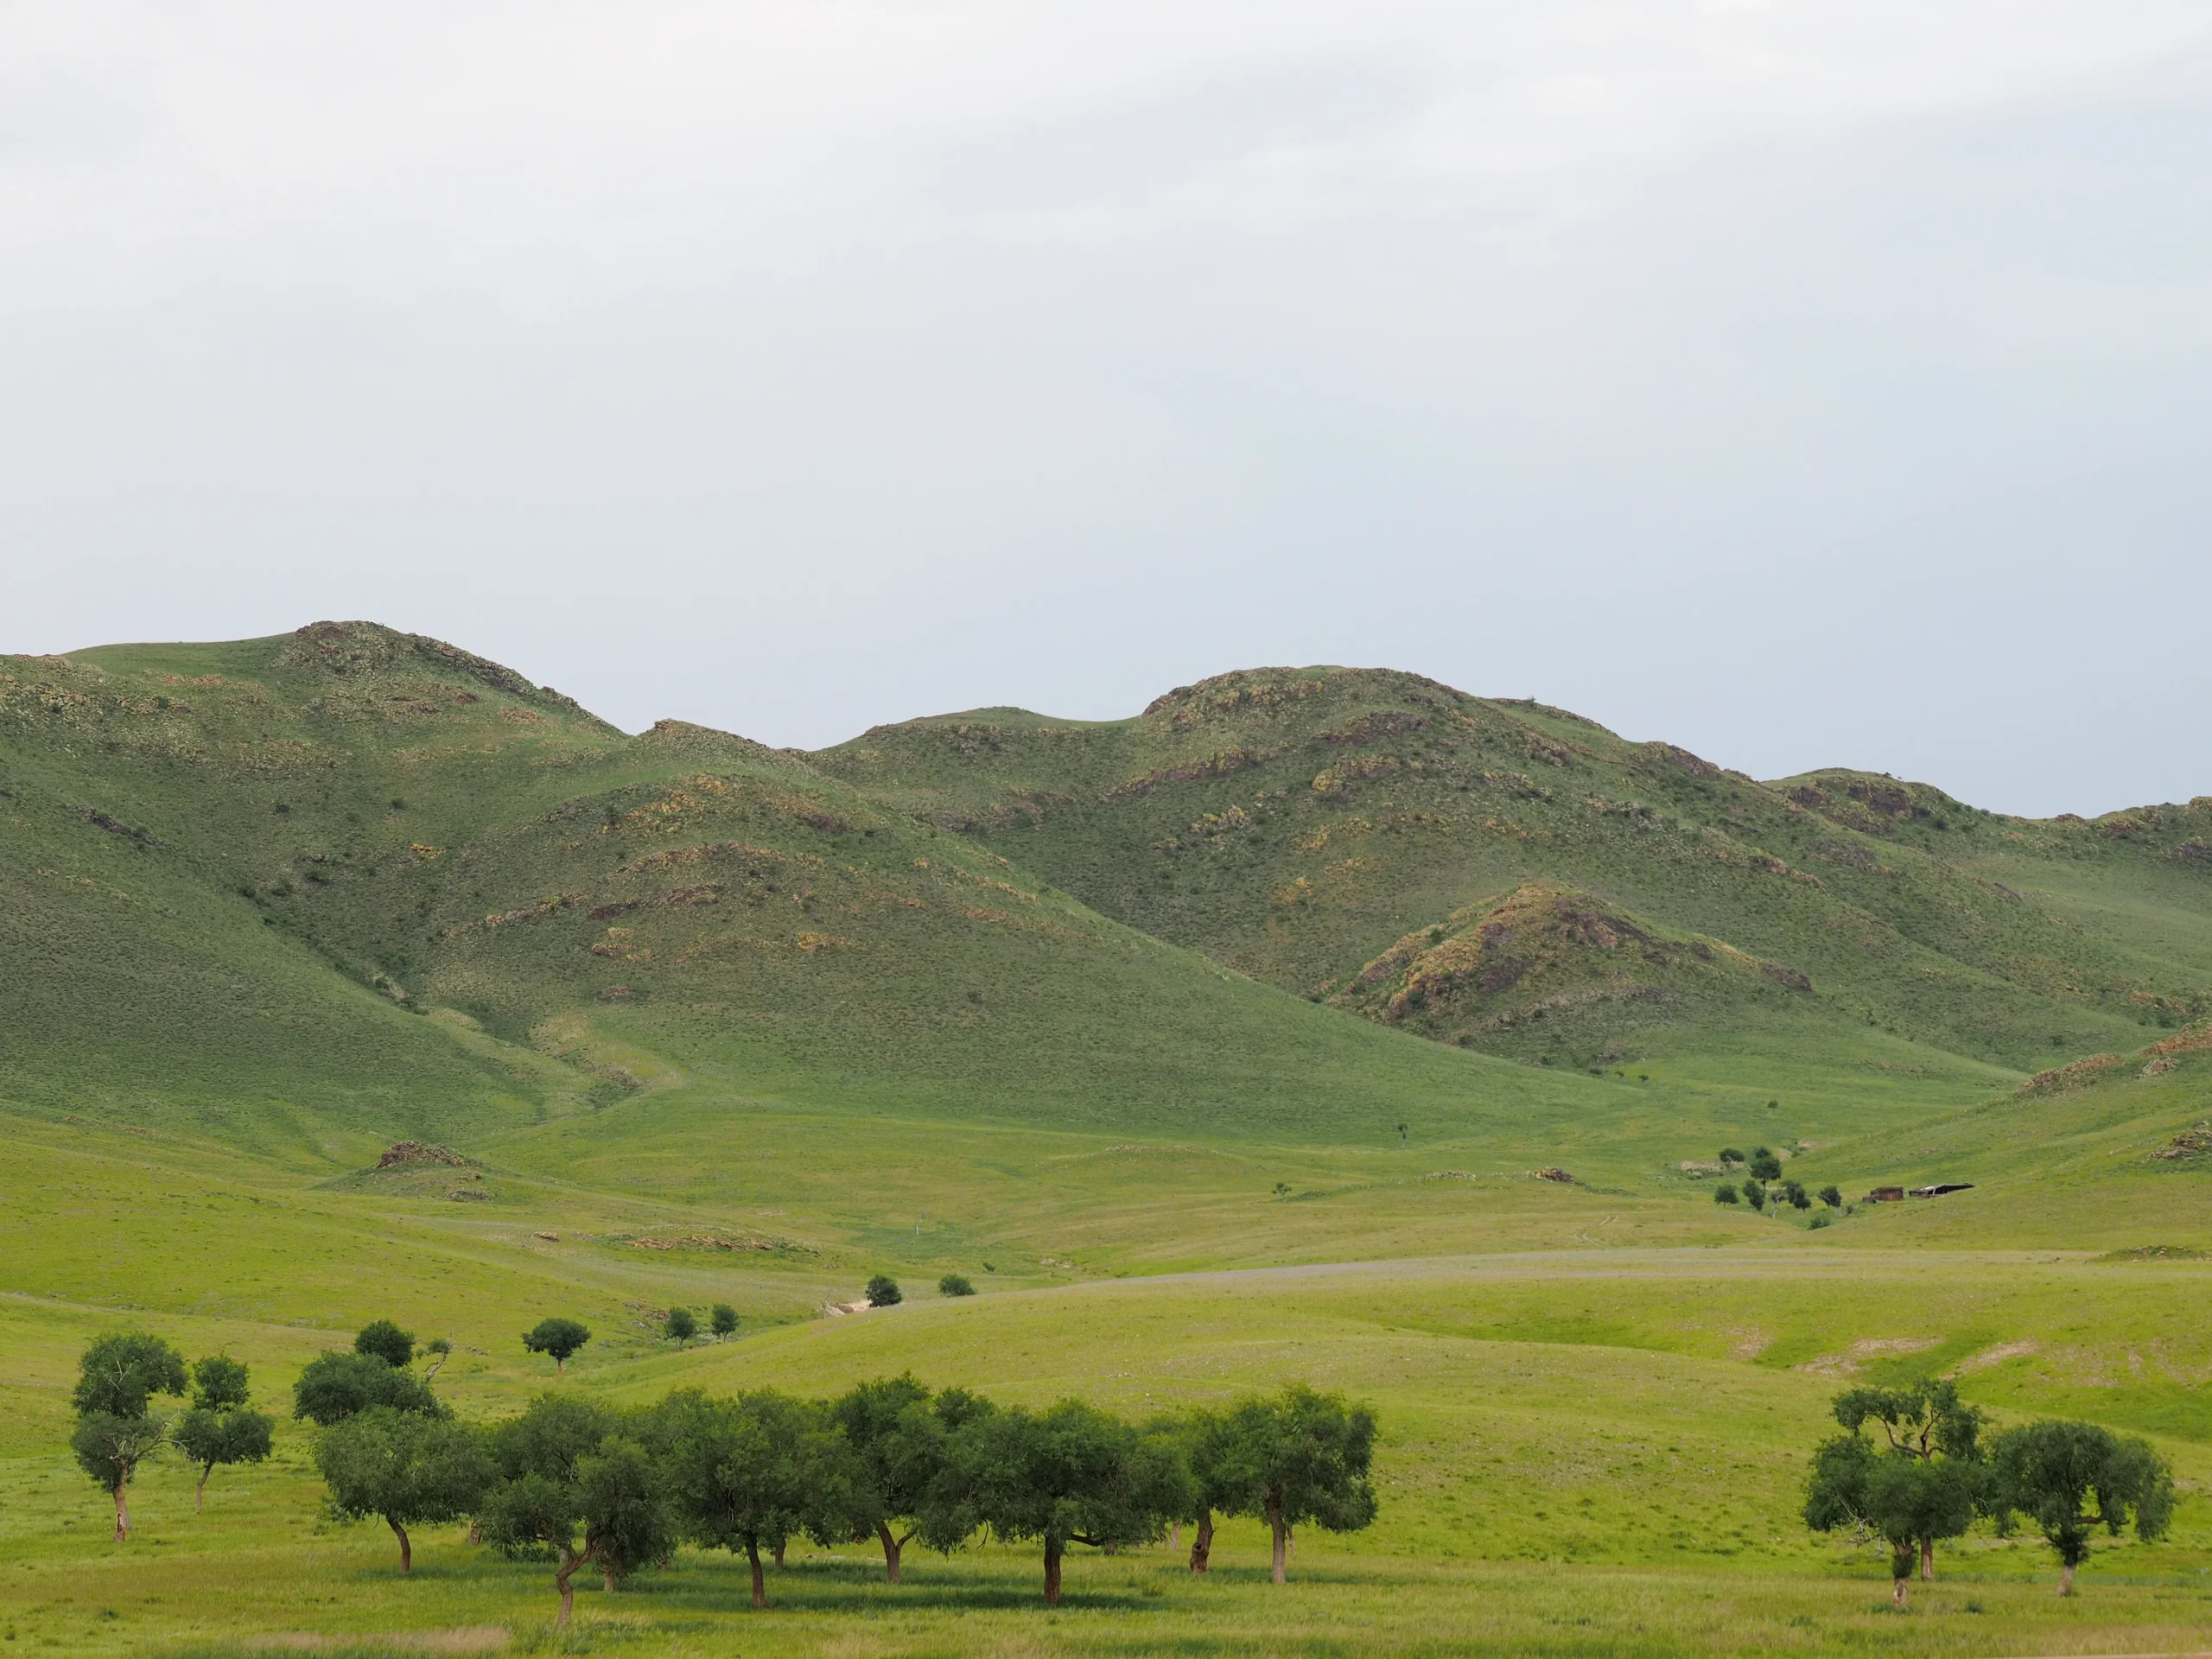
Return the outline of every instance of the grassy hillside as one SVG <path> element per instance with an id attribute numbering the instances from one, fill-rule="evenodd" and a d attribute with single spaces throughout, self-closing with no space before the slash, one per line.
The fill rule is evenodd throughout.
<path id="1" fill-rule="evenodd" d="M 2192 1017 L 2212 988 L 2212 802 L 2087 824 L 2036 825 L 1986 814 L 1929 789 L 1841 772 L 1765 785 L 1664 743 L 1633 743 L 1556 709 L 1477 698 L 1402 672 L 1320 668 L 1239 672 L 1171 692 L 1126 721 L 1068 723 L 1005 709 L 881 727 L 812 759 L 821 769 L 1042 874 L 1103 912 L 1282 987 L 1483 1051 L 1585 1069 L 1669 1058 L 1719 1079 L 1742 1073 L 1738 1054 L 1815 1046 L 1845 1065 L 1876 1063 L 1871 1039 L 1887 1037 L 2022 1072 Z M 1573 946 L 1533 920 L 1529 884 L 1559 884 L 1644 934 L 1625 951 L 1594 937 Z M 1491 964 L 1452 980 L 1443 1006 L 1409 1016 L 1403 995 L 1461 956 Z M 2027 889 L 1993 874 L 2028 864 L 2051 875 Z M 1547 964 L 1506 988 L 1504 963 Z"/>

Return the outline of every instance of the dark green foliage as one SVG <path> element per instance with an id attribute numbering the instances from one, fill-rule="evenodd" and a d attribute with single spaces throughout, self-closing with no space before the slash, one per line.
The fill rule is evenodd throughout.
<path id="1" fill-rule="evenodd" d="M 382 1517 L 398 1542 L 402 1573 L 412 1571 L 409 1526 L 448 1521 L 474 1510 L 481 1501 L 493 1472 L 480 1432 L 448 1419 L 378 1405 L 358 1411 L 328 1427 L 317 1438 L 315 1460 L 328 1488 L 331 1511 L 348 1518 Z"/>
<path id="2" fill-rule="evenodd" d="M 1768 1147 L 1759 1147 L 1753 1151 L 1749 1160 L 1748 1172 L 1751 1176 L 1764 1181 L 1776 1181 L 1782 1179 L 1782 1165 L 1778 1155 Z"/>
<path id="3" fill-rule="evenodd" d="M 681 1346 L 697 1334 L 698 1327 L 696 1318 L 689 1309 L 678 1307 L 669 1310 L 664 1323 L 664 1334 Z"/>
<path id="4" fill-rule="evenodd" d="M 938 1281 L 939 1294 L 948 1297 L 965 1297 L 976 1294 L 974 1285 L 967 1276 L 957 1273 L 947 1273 Z"/>
<path id="5" fill-rule="evenodd" d="M 1268 1522 L 1273 1540 L 1273 1577 L 1277 1584 L 1286 1581 L 1287 1539 L 1293 1527 L 1310 1523 L 1332 1531 L 1358 1530 L 1372 1523 L 1377 1505 L 1370 1475 L 1376 1424 L 1371 1412 L 1348 1405 L 1341 1395 L 1318 1393 L 1304 1384 L 1293 1384 L 1276 1395 L 1241 1401 L 1226 1414 L 1209 1455 L 1213 1461 L 1211 1482 L 1220 1497 L 1216 1505 L 1227 1512 L 1255 1516 Z"/>
<path id="6" fill-rule="evenodd" d="M 192 1369 L 192 1401 L 195 1409 L 220 1412 L 248 1405 L 250 1398 L 248 1367 L 226 1355 L 208 1356 L 195 1362 Z"/>
<path id="7" fill-rule="evenodd" d="M 557 1372 L 564 1369 L 565 1361 L 591 1340 L 591 1332 L 577 1320 L 555 1316 L 542 1320 L 522 1338 L 526 1351 L 548 1355 L 556 1360 Z"/>
<path id="8" fill-rule="evenodd" d="M 1039 1414 L 1016 1408 L 989 1411 L 970 1420 L 954 1434 L 922 1533 L 927 1541 L 957 1540 L 983 1526 L 1001 1540 L 1039 1540 L 1044 1548 L 1046 1601 L 1059 1602 L 1062 1556 L 1069 1542 L 1116 1548 L 1156 1540 L 1170 1522 L 1192 1510 L 1192 1478 L 1176 1444 L 1165 1437 L 1147 1435 L 1082 1402 L 1066 1401 Z"/>
<path id="9" fill-rule="evenodd" d="M 423 1380 L 372 1355 L 325 1351 L 308 1363 L 294 1385 L 295 1416 L 327 1427 L 372 1408 L 428 1416 L 444 1416 L 448 1411 Z"/>
<path id="10" fill-rule="evenodd" d="M 354 1344 L 355 1353 L 378 1357 L 396 1370 L 411 1365 L 415 1351 L 412 1334 L 403 1330 L 389 1319 L 379 1319 L 365 1326 L 357 1335 Z"/>
<path id="11" fill-rule="evenodd" d="M 103 1414 L 121 1418 L 144 1417 L 153 1395 L 183 1395 L 188 1388 L 184 1361 L 176 1350 L 162 1338 L 143 1333 L 111 1333 L 94 1339 L 80 1357 L 80 1376 L 72 1393 L 72 1407 L 79 1415 Z"/>
<path id="12" fill-rule="evenodd" d="M 1817 1196 L 1822 1203 L 1831 1208 L 1840 1208 L 1845 1201 L 1840 1191 L 1834 1184 L 1822 1186 Z"/>
<path id="13" fill-rule="evenodd" d="M 1962 1535 L 1986 1501 L 1991 1484 L 1980 1444 L 1982 1414 L 1960 1399 L 1955 1384 L 1947 1379 L 1925 1379 L 1900 1388 L 1856 1388 L 1836 1396 L 1832 1412 L 1847 1433 L 1824 1443 L 1815 1451 L 1803 1514 L 1809 1527 L 1823 1532 L 1861 1526 L 1884 1539 L 1891 1548 L 1895 1601 L 1902 1607 L 1916 1554 L 1924 1578 L 1933 1578 L 1935 1542 Z M 1860 1433 L 1870 1423 L 1878 1428 L 1885 1444 L 1876 1448 Z"/>
<path id="14" fill-rule="evenodd" d="M 519 1417 L 499 1425 L 487 1437 L 493 1478 L 479 1514 L 484 1541 L 510 1557 L 554 1560 L 560 1602 L 559 1625 L 566 1627 L 573 1612 L 573 1573 L 588 1564 L 598 1567 L 610 1591 L 626 1575 L 668 1559 L 678 1541 L 676 1514 L 670 1501 L 666 1469 L 635 1437 L 652 1429 L 648 1419 L 616 1414 L 569 1395 L 545 1395 Z"/>
<path id="15" fill-rule="evenodd" d="M 903 1300 L 903 1294 L 896 1281 L 887 1275 L 880 1274 L 870 1277 L 866 1287 L 866 1298 L 871 1306 L 880 1307 L 896 1305 Z"/>
<path id="16" fill-rule="evenodd" d="M 710 1309 L 710 1331 L 716 1338 L 724 1338 L 734 1334 L 739 1327 L 739 1317 L 734 1306 L 726 1303 L 717 1303 Z"/>
<path id="17" fill-rule="evenodd" d="M 1733 1205 L 1741 1200 L 1738 1187 L 1733 1183 L 1722 1183 L 1714 1189 L 1713 1200 L 1718 1204 Z"/>
<path id="18" fill-rule="evenodd" d="M 1993 1507 L 2003 1519 L 2017 1510 L 2044 1534 L 2062 1562 L 2061 1593 L 2071 1593 L 2075 1570 L 2089 1555 L 2091 1536 L 2100 1525 L 2116 1537 L 2132 1518 L 2137 1535 L 2146 1541 L 2163 1536 L 2170 1523 L 2176 1497 L 2171 1468 L 2140 1439 L 2120 1437 L 2099 1426 L 2081 1421 L 2045 1421 L 2010 1430 L 1998 1437 L 1990 1449 L 1994 1478 Z"/>
<path id="19" fill-rule="evenodd" d="M 98 1484 L 111 1493 L 116 1504 L 115 1542 L 127 1541 L 130 1522 L 124 1491 L 140 1464 L 163 1443 L 167 1427 L 162 1419 L 143 1415 L 128 1416 L 97 1410 L 80 1414 L 71 1436 L 71 1448 L 82 1471 Z"/>
<path id="20" fill-rule="evenodd" d="M 1748 1179 L 1744 1182 L 1742 1190 L 1745 1201 L 1748 1203 L 1756 1210 L 1764 1211 L 1768 1198 L 1768 1192 L 1761 1181 L 1755 1179 Z"/>
<path id="21" fill-rule="evenodd" d="M 1793 1179 L 1783 1182 L 1783 1195 L 1792 1208 L 1801 1211 L 1810 1209 L 1813 1199 L 1802 1184 Z"/>
<path id="22" fill-rule="evenodd" d="M 856 1535 L 874 1531 L 884 1551 L 887 1582 L 900 1582 L 902 1551 L 918 1532 L 931 1495 L 944 1474 L 947 1443 L 953 1428 L 979 1413 L 979 1403 L 958 1391 L 947 1391 L 933 1408 L 929 1391 L 910 1375 L 862 1382 L 830 1404 L 830 1413 L 854 1457 L 852 1527 Z"/>
<path id="23" fill-rule="evenodd" d="M 1740 1165 L 1745 1162 L 1745 1155 L 1738 1149 L 1732 1147 L 1725 1147 L 1720 1151 L 1719 1161 L 1725 1166 L 1733 1165 Z"/>
<path id="24" fill-rule="evenodd" d="M 240 1405 L 222 1408 L 195 1406 L 178 1417 L 169 1436 L 181 1452 L 200 1471 L 195 1494 L 195 1510 L 203 1507 L 206 1484 L 214 1466 L 263 1461 L 273 1448 L 273 1424 L 270 1417 Z"/>
<path id="25" fill-rule="evenodd" d="M 802 1532 L 826 1543 L 851 1539 L 856 1513 L 864 1508 L 855 1459 L 825 1408 L 771 1390 L 721 1400 L 689 1392 L 672 1395 L 657 1412 L 651 1439 L 669 1474 L 671 1497 L 683 1536 L 702 1546 L 744 1552 L 751 1567 L 753 1606 L 766 1606 L 761 1549 L 775 1550 Z"/>

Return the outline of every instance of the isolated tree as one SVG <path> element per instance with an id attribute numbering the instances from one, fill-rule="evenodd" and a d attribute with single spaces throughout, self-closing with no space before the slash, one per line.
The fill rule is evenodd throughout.
<path id="1" fill-rule="evenodd" d="M 564 1370 L 565 1361 L 591 1340 L 591 1331 L 576 1320 L 561 1317 L 549 1317 L 524 1333 L 522 1339 L 527 1351 L 548 1355 L 556 1360 L 556 1376 Z"/>
<path id="2" fill-rule="evenodd" d="M 767 1605 L 760 1550 L 779 1551 L 790 1538 L 804 1532 L 825 1543 L 849 1539 L 856 1501 L 853 1456 L 822 1407 L 766 1389 L 722 1400 L 689 1391 L 671 1396 L 660 1409 L 652 1432 L 667 1469 L 674 1506 L 684 1535 L 702 1546 L 744 1552 L 750 1565 L 753 1607 Z"/>
<path id="3" fill-rule="evenodd" d="M 1813 1200 L 1801 1183 L 1792 1179 L 1783 1182 L 1783 1193 L 1792 1208 L 1801 1211 L 1810 1209 Z"/>
<path id="4" fill-rule="evenodd" d="M 951 1298 L 972 1296 L 976 1294 L 972 1281 L 963 1274 L 957 1273 L 947 1273 L 938 1281 L 938 1289 L 941 1295 Z"/>
<path id="5" fill-rule="evenodd" d="M 424 1344 L 422 1351 L 424 1355 L 432 1357 L 432 1363 L 421 1379 L 427 1384 L 433 1379 L 453 1351 L 453 1345 L 449 1339 L 442 1337 L 431 1339 Z"/>
<path id="6" fill-rule="evenodd" d="M 446 1408 L 423 1380 L 371 1354 L 326 1351 L 309 1362 L 294 1384 L 295 1416 L 327 1427 L 366 1410 L 380 1408 L 428 1416 L 444 1416 Z"/>
<path id="7" fill-rule="evenodd" d="M 1740 1202 L 1738 1188 L 1732 1183 L 1723 1183 L 1715 1189 L 1713 1198 L 1716 1204 L 1733 1205 Z"/>
<path id="8" fill-rule="evenodd" d="M 886 1274 L 878 1274 L 868 1281 L 865 1294 L 870 1306 L 880 1307 L 896 1305 L 903 1300 L 903 1294 L 896 1281 Z"/>
<path id="9" fill-rule="evenodd" d="M 415 1351 L 412 1334 L 403 1330 L 394 1322 L 387 1319 L 379 1319 L 365 1326 L 355 1337 L 354 1350 L 355 1353 L 376 1357 L 397 1370 L 411 1365 Z"/>
<path id="10" fill-rule="evenodd" d="M 688 1309 L 680 1307 L 669 1310 L 664 1321 L 664 1333 L 681 1347 L 697 1334 L 697 1322 L 695 1315 Z"/>
<path id="11" fill-rule="evenodd" d="M 1924 1582 L 1934 1578 L 1934 1545 L 1937 1538 L 1960 1535 L 1970 1523 L 1974 1509 L 1987 1494 L 1980 1437 L 1984 1418 L 1980 1409 L 1962 1402 L 1954 1381 L 1934 1377 L 1897 1388 L 1861 1388 L 1844 1391 L 1833 1402 L 1834 1417 L 1846 1430 L 1855 1433 L 1869 1424 L 1878 1427 L 1890 1453 L 1943 1468 L 1946 1480 L 1961 1494 L 1967 1514 L 1950 1531 L 1924 1531 L 1917 1539 L 1921 1573 Z M 1951 1518 L 1958 1510 L 1958 1502 L 1929 1497 L 1931 1514 Z"/>
<path id="12" fill-rule="evenodd" d="M 1840 1208 L 1845 1201 L 1840 1188 L 1832 1184 L 1821 1188 L 1817 1196 L 1823 1204 L 1833 1209 Z"/>
<path id="13" fill-rule="evenodd" d="M 737 1332 L 740 1322 L 736 1310 L 728 1303 L 718 1303 L 714 1305 L 710 1312 L 710 1330 L 716 1338 L 725 1338 Z"/>
<path id="14" fill-rule="evenodd" d="M 130 1524 L 126 1491 L 139 1465 L 159 1447 L 167 1435 L 167 1420 L 149 1409 L 154 1395 L 182 1395 L 188 1388 L 182 1357 L 164 1340 L 145 1333 L 116 1332 L 96 1338 L 80 1357 L 80 1375 L 71 1398 L 78 1419 L 71 1437 L 71 1448 L 85 1473 L 112 1496 L 116 1516 L 114 1541 L 127 1542 Z"/>
<path id="15" fill-rule="evenodd" d="M 1746 1156 L 1738 1149 L 1732 1147 L 1725 1147 L 1719 1152 L 1719 1161 L 1725 1166 L 1745 1164 Z"/>
<path id="16" fill-rule="evenodd" d="M 1307 1522 L 1334 1532 L 1362 1529 L 1372 1522 L 1377 1506 L 1370 1476 L 1376 1423 L 1370 1411 L 1348 1405 L 1341 1395 L 1320 1394 L 1302 1384 L 1293 1384 L 1276 1395 L 1241 1401 L 1225 1415 L 1224 1477 L 1236 1500 L 1223 1508 L 1265 1519 L 1272 1534 L 1272 1579 L 1277 1584 L 1286 1583 L 1287 1542 L 1293 1527 Z"/>
<path id="17" fill-rule="evenodd" d="M 1779 1180 L 1782 1177 L 1782 1165 L 1778 1155 L 1768 1147 L 1760 1147 L 1754 1149 L 1749 1161 L 1748 1173 L 1755 1179 L 1768 1181 Z"/>
<path id="18" fill-rule="evenodd" d="M 483 1502 L 479 1518 L 485 1541 L 511 1558 L 552 1560 L 561 1608 L 556 1624 L 565 1629 L 573 1615 L 573 1575 L 585 1566 L 596 1566 L 609 1592 L 630 1573 L 669 1558 L 678 1539 L 664 1471 L 629 1432 L 641 1424 L 569 1396 L 545 1395 L 520 1417 L 498 1426 L 488 1436 L 496 1479 Z"/>
<path id="19" fill-rule="evenodd" d="M 315 1460 L 329 1490 L 329 1508 L 344 1518 L 380 1517 L 397 1539 L 402 1573 L 411 1572 L 410 1526 L 447 1522 L 477 1510 L 493 1475 L 480 1433 L 449 1419 L 373 1405 L 328 1427 L 317 1439 Z"/>
<path id="20" fill-rule="evenodd" d="M 1081 1402 L 1065 1401 L 1040 1414 L 1008 1408 L 978 1414 L 953 1436 L 948 1450 L 948 1469 L 925 1528 L 925 1537 L 964 1536 L 982 1524 L 1006 1541 L 1038 1540 L 1043 1546 L 1046 1602 L 1056 1606 L 1060 1599 L 1062 1558 L 1069 1542 L 1112 1548 L 1159 1539 L 1171 1521 L 1192 1510 L 1190 1473 L 1176 1447 Z"/>
<path id="21" fill-rule="evenodd" d="M 213 1466 L 260 1461 L 270 1456 L 273 1442 L 273 1423 L 268 1416 L 250 1409 L 247 1366 L 226 1356 L 210 1356 L 199 1360 L 193 1368 L 193 1406 L 175 1422 L 169 1438 L 200 1472 L 195 1495 L 195 1513 L 204 1510 L 204 1490 Z"/>
<path id="22" fill-rule="evenodd" d="M 2059 1594 L 2071 1595 L 2076 1568 L 2088 1557 L 2091 1535 L 2099 1525 L 2116 1537 L 2132 1518 L 2138 1537 L 2147 1542 L 2164 1535 L 2171 1520 L 2175 1497 L 2171 1471 L 2145 1440 L 2122 1438 L 2093 1423 L 2046 1420 L 2009 1431 L 1999 1437 L 1991 1448 L 1995 1479 L 1993 1507 L 2004 1524 L 2017 1510 L 2042 1532 L 2058 1555 L 2062 1568 Z"/>

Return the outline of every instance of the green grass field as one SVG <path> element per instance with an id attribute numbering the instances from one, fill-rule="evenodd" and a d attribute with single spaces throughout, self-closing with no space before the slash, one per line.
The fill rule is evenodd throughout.
<path id="1" fill-rule="evenodd" d="M 829 1392 L 899 1370 L 1028 1403 L 1077 1395 L 1137 1417 L 1300 1380 L 1354 1394 L 1380 1413 L 1380 1520 L 1365 1534 L 1300 1535 L 1288 1586 L 1270 1586 L 1259 1530 L 1233 1522 L 1203 1580 L 1160 1548 L 1071 1556 L 1066 1604 L 1048 1612 L 1031 1555 L 997 1546 L 915 1560 L 894 1591 L 868 1549 L 797 1548 L 756 1614 L 741 1562 L 690 1550 L 613 1595 L 586 1586 L 570 1650 L 634 1655 L 2085 1654 L 2212 1652 L 2212 1052 L 2199 1022 L 2212 982 L 2211 801 L 2047 824 L 1993 817 L 1922 785 L 1840 772 L 1764 785 L 1536 706 L 1475 700 L 1404 675 L 1274 670 L 1181 690 L 1131 721 L 1084 725 L 1001 709 L 893 727 L 812 757 L 671 722 L 635 738 L 466 652 L 360 624 L 219 646 L 136 646 L 0 663 L 0 1655 L 552 1650 L 550 1576 L 429 1529 L 403 1580 L 386 1532 L 327 1519 L 304 1427 L 284 1421 L 270 1465 L 216 1472 L 203 1516 L 173 1454 L 141 1476 L 130 1544 L 108 1542 L 108 1501 L 69 1459 L 67 1390 L 87 1340 L 126 1327 L 249 1361 L 260 1403 L 281 1414 L 299 1367 L 378 1315 L 456 1344 L 435 1385 L 465 1418 L 492 1420 L 552 1387 L 637 1403 L 677 1386 Z M 2003 1422 L 2063 1413 L 2150 1438 L 2175 1466 L 2183 1502 L 2165 1541 L 2103 1540 L 2069 1600 L 2039 1539 L 1972 1535 L 1897 1615 L 1878 1548 L 1808 1535 L 1798 1516 L 1806 1457 L 1840 1387 L 1945 1373 Z M 1808 1187 L 1972 1181 L 1942 1199 L 1762 1214 L 1713 1202 L 1719 1147 L 1772 1147 Z M 668 1307 L 735 1306 L 740 1335 L 677 1351 L 657 1334 Z M 558 1382 L 518 1333 L 557 1313 L 597 1333 Z M 900 1307 L 831 1317 L 877 1271 L 904 1282 Z M 439 1141 L 468 1161 L 374 1168 L 400 1137 Z"/>

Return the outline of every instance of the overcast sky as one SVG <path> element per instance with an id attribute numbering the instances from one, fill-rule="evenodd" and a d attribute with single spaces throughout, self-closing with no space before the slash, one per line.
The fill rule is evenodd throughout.
<path id="1" fill-rule="evenodd" d="M 2212 791 L 2212 15 L 2200 0 L 1548 0 L 997 3 L 151 4 L 51 0 L 0 11 L 0 651 L 270 633 L 321 617 L 371 617 L 498 657 L 634 729 L 667 714 L 809 747 L 906 715 L 1005 702 L 1084 718 L 1129 714 L 1168 686 L 1241 665 L 1323 662 L 1403 666 L 1484 695 L 1535 696 L 1767 777 L 1837 763 L 1926 779 L 1999 810 L 2087 812 Z"/>

